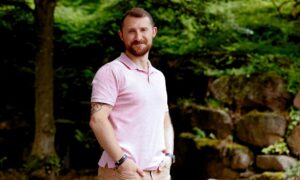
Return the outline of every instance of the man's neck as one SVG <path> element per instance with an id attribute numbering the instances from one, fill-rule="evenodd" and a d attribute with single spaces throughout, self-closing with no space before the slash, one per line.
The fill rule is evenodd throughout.
<path id="1" fill-rule="evenodd" d="M 129 57 L 130 60 L 140 68 L 146 71 L 148 71 L 148 53 L 147 53 L 143 56 L 138 56 L 138 57 L 133 55 L 130 53 L 126 51 L 125 52 L 126 56 Z"/>

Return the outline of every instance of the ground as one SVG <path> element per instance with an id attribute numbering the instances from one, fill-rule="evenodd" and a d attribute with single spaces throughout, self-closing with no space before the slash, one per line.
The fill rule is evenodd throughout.
<path id="1" fill-rule="evenodd" d="M 92 174 L 90 171 L 82 172 L 79 173 L 74 170 L 72 170 L 70 171 L 64 175 L 57 177 L 57 180 L 96 180 L 96 177 L 94 171 Z M 27 174 L 20 170 L 14 169 L 10 169 L 5 171 L 0 171 L 0 180 L 29 180 L 29 178 Z"/>

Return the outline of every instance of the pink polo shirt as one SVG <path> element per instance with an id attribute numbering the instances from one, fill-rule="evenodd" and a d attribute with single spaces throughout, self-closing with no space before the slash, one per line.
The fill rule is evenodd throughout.
<path id="1" fill-rule="evenodd" d="M 155 170 L 164 157 L 163 150 L 166 149 L 164 139 L 164 114 L 168 111 L 166 85 L 164 75 L 158 70 L 151 65 L 150 61 L 148 61 L 150 71 L 146 72 L 140 69 L 123 53 L 117 59 L 102 66 L 97 72 L 92 83 L 92 93 L 91 102 L 99 102 L 109 104 L 113 106 L 109 119 L 115 131 L 116 137 L 119 144 L 123 151 L 143 170 Z M 113 159 L 104 151 L 98 164 L 103 167 L 107 164 L 109 168 L 115 167 Z"/>

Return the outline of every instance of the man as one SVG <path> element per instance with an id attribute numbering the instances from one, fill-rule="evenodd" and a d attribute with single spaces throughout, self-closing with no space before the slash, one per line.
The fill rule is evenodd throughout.
<path id="1" fill-rule="evenodd" d="M 165 77 L 161 72 L 153 67 L 148 59 L 149 51 L 151 48 L 153 39 L 157 33 L 157 29 L 150 14 L 142 8 L 133 8 L 125 13 L 121 21 L 119 35 L 125 46 L 125 52 L 121 54 L 118 58 L 102 66 L 97 72 L 92 82 L 91 113 L 90 126 L 94 133 L 97 140 L 104 150 L 99 162 L 99 180 L 128 180 L 132 179 L 145 180 L 151 179 L 164 180 L 170 180 L 170 167 L 172 162 L 174 162 L 173 147 L 174 135 L 173 128 L 168 110 Z"/>

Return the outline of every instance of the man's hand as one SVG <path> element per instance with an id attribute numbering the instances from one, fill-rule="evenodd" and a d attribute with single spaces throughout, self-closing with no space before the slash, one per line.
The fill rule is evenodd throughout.
<path id="1" fill-rule="evenodd" d="M 131 159 L 126 159 L 126 161 L 119 166 L 117 170 L 120 172 L 124 171 L 129 172 L 133 172 L 137 173 L 142 177 L 146 176 L 145 175 L 145 173 L 138 167 L 137 166 Z"/>
<path id="2" fill-rule="evenodd" d="M 172 158 L 169 156 L 165 156 L 163 160 L 159 165 L 158 170 L 157 168 L 158 172 L 162 171 L 163 168 L 170 168 L 172 163 Z"/>

